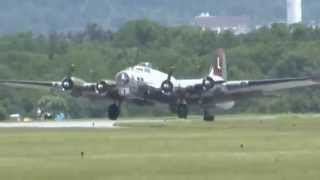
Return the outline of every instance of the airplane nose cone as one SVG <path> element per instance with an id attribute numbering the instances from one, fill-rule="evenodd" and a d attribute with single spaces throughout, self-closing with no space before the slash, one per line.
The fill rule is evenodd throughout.
<path id="1" fill-rule="evenodd" d="M 123 86 L 128 84 L 130 80 L 129 75 L 127 73 L 123 72 L 117 75 L 119 76 L 116 77 L 117 83 L 118 85 L 122 85 Z"/>

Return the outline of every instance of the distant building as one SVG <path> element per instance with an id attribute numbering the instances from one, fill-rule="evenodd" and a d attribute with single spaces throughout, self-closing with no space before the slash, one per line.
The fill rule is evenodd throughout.
<path id="1" fill-rule="evenodd" d="M 208 30 L 215 31 L 219 33 L 226 30 L 234 32 L 236 34 L 241 34 L 250 32 L 251 28 L 251 21 L 249 17 L 243 16 L 212 16 L 208 13 L 201 13 L 200 15 L 195 17 L 192 23 L 193 25 L 201 27 L 204 30 Z"/>
<path id="2" fill-rule="evenodd" d="M 302 0 L 287 0 L 287 23 L 290 24 L 301 23 L 302 21 Z"/>

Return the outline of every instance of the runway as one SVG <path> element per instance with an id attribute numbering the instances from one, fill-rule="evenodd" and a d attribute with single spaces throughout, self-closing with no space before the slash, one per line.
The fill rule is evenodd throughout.
<path id="1" fill-rule="evenodd" d="M 115 128 L 115 122 L 113 121 L 95 121 L 91 120 L 93 121 L 66 121 L 60 122 L 56 121 L 36 122 L 1 122 L 0 124 L 0 128 Z"/>

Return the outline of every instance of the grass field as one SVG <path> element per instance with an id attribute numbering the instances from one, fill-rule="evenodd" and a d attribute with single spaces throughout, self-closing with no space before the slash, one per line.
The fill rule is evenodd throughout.
<path id="1" fill-rule="evenodd" d="M 122 122 L 117 123 L 124 128 L 106 129 L 0 129 L 0 180 L 68 180 L 73 179 L 82 180 L 119 180 L 123 179 L 138 180 L 158 180 L 162 179 L 175 180 L 221 179 L 252 180 L 272 180 L 276 179 L 285 180 L 303 179 L 308 180 L 320 180 L 320 115 L 304 115 L 250 116 L 243 115 L 241 116 L 223 116 L 213 123 L 206 123 L 199 120 L 195 117 L 187 121 L 179 121 L 170 119 L 166 122 L 146 123 L 142 122 L 138 123 Z M 81 159 L 81 152 L 85 153 Z"/>

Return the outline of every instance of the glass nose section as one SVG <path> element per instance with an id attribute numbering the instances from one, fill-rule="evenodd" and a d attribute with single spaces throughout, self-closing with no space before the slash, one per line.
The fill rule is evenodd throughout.
<path id="1" fill-rule="evenodd" d="M 117 84 L 119 85 L 123 85 L 121 86 L 126 85 L 129 83 L 130 79 L 128 74 L 124 72 L 123 72 L 119 74 L 116 79 L 117 79 Z"/>

